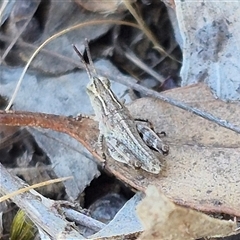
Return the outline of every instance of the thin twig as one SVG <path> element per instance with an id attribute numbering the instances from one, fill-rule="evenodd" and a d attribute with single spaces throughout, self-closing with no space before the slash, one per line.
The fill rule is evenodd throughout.
<path id="1" fill-rule="evenodd" d="M 153 77 L 158 81 L 161 83 L 163 83 L 165 79 L 162 75 L 159 74 L 142 61 L 128 48 L 125 48 L 127 49 L 123 51 L 123 53 L 127 59 L 131 61 L 137 66 Z"/>
<path id="2" fill-rule="evenodd" d="M 71 220 L 81 225 L 89 228 L 97 232 L 104 228 L 107 225 L 86 215 L 72 209 L 67 208 L 63 207 L 62 208 L 63 212 L 66 217 Z"/>
<path id="3" fill-rule="evenodd" d="M 111 76 L 106 76 L 112 79 L 112 76 L 114 76 L 114 80 L 123 84 L 146 95 L 148 96 L 157 98 L 172 105 L 192 113 L 203 118 L 211 121 L 223 127 L 233 131 L 240 134 L 240 127 L 233 124 L 223 119 L 217 117 L 212 114 L 197 108 L 188 105 L 183 102 L 174 99 L 170 97 L 168 97 L 160 93 L 153 90 L 147 88 L 131 81 L 130 81 L 128 77 L 118 77 L 118 74 L 114 73 L 113 72 Z"/>

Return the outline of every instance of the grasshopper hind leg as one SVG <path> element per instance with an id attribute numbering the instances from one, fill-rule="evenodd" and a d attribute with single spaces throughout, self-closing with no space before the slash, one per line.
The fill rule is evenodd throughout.
<path id="1" fill-rule="evenodd" d="M 103 144 L 104 140 L 104 135 L 102 134 L 101 133 L 98 137 L 98 146 L 101 156 L 104 160 L 106 159 L 106 155 L 105 154 L 103 145 L 105 144 Z"/>
<path id="2" fill-rule="evenodd" d="M 136 126 L 139 133 L 146 145 L 155 150 L 159 152 L 164 155 L 167 155 L 169 151 L 169 146 L 163 142 L 163 141 L 159 135 L 153 130 L 151 123 L 150 123 L 147 121 L 150 125 L 148 126 L 142 123 L 136 123 Z M 161 136 L 166 136 L 166 134 L 165 132 L 161 132 Z"/>
<path id="3" fill-rule="evenodd" d="M 128 149 L 126 149 L 126 146 L 115 138 L 109 137 L 107 140 L 108 151 L 111 157 L 115 160 L 119 162 L 127 164 L 132 166 L 136 169 L 140 169 L 142 167 L 142 163 L 136 158 L 135 158 L 133 153 Z"/>

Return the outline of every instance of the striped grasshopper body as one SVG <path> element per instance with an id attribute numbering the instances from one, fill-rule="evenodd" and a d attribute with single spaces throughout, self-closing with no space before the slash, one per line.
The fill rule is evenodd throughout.
<path id="1" fill-rule="evenodd" d="M 126 164 L 134 168 L 138 169 L 140 168 L 150 173 L 157 174 L 161 171 L 161 164 L 157 156 L 146 144 L 147 143 L 142 140 L 146 138 L 151 146 L 151 141 L 154 142 L 160 141 L 158 145 L 162 149 L 156 149 L 163 152 L 168 152 L 168 146 L 164 144 L 160 138 L 149 128 L 145 128 L 135 122 L 129 111 L 117 98 L 111 89 L 111 85 L 109 79 L 98 75 L 93 65 L 90 54 L 88 44 L 86 44 L 86 48 L 90 64 L 88 64 L 84 61 L 82 56 L 74 45 L 74 49 L 78 54 L 85 65 L 90 81 L 87 87 L 87 94 L 88 94 L 97 119 L 99 122 L 99 131 L 100 129 L 99 142 L 101 143 L 105 141 L 110 156 L 115 160 Z M 141 138 L 139 132 L 143 129 L 143 134 L 145 134 L 143 138 Z"/>

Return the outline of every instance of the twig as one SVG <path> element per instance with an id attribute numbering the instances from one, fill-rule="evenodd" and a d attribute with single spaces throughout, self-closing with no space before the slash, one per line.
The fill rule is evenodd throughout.
<path id="1" fill-rule="evenodd" d="M 131 81 L 128 77 L 118 77 L 118 74 L 115 73 L 111 73 L 113 74 L 106 76 L 112 79 L 112 76 L 114 76 L 114 80 L 123 84 L 146 95 L 148 96 L 157 98 L 172 105 L 192 113 L 203 118 L 211 121 L 223 127 L 233 131 L 240 134 L 240 127 L 233 124 L 223 119 L 217 117 L 212 114 L 194 107 L 192 107 L 185 103 L 166 96 L 153 90 L 147 88 L 136 83 Z"/>
<path id="2" fill-rule="evenodd" d="M 137 66 L 153 77 L 158 81 L 161 83 L 163 83 L 165 79 L 162 75 L 159 74 L 151 68 L 141 60 L 127 47 L 126 46 L 126 50 L 123 51 L 123 53 L 127 59 L 134 63 Z"/>
<path id="3" fill-rule="evenodd" d="M 81 213 L 69 208 L 62 207 L 62 209 L 65 215 L 68 219 L 73 220 L 77 223 L 81 225 L 89 228 L 97 232 L 98 231 L 99 231 L 107 225 L 94 219 Z"/>
<path id="4" fill-rule="evenodd" d="M 26 192 L 12 197 L 11 198 L 27 215 L 38 227 L 42 229 L 46 232 L 54 239 L 66 239 L 67 236 L 69 240 L 70 239 L 84 239 L 67 221 L 62 219 L 62 216 L 55 212 L 54 212 L 52 207 L 50 203 L 50 200 L 45 198 L 34 190 L 30 190 L 30 192 Z M 21 180 L 13 176 L 4 168 L 2 164 L 0 164 L 0 192 L 3 194 L 9 194 L 20 189 L 25 187 Z"/>

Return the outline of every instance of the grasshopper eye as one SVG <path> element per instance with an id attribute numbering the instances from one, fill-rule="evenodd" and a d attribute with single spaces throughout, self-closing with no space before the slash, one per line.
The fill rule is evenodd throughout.
<path id="1" fill-rule="evenodd" d="M 96 86 L 92 83 L 91 83 L 87 85 L 87 91 L 91 93 L 96 93 L 97 91 Z"/>
<path id="2" fill-rule="evenodd" d="M 109 88 L 110 88 L 111 84 L 108 78 L 104 77 L 103 77 L 98 78 L 102 81 L 101 82 Z"/>

